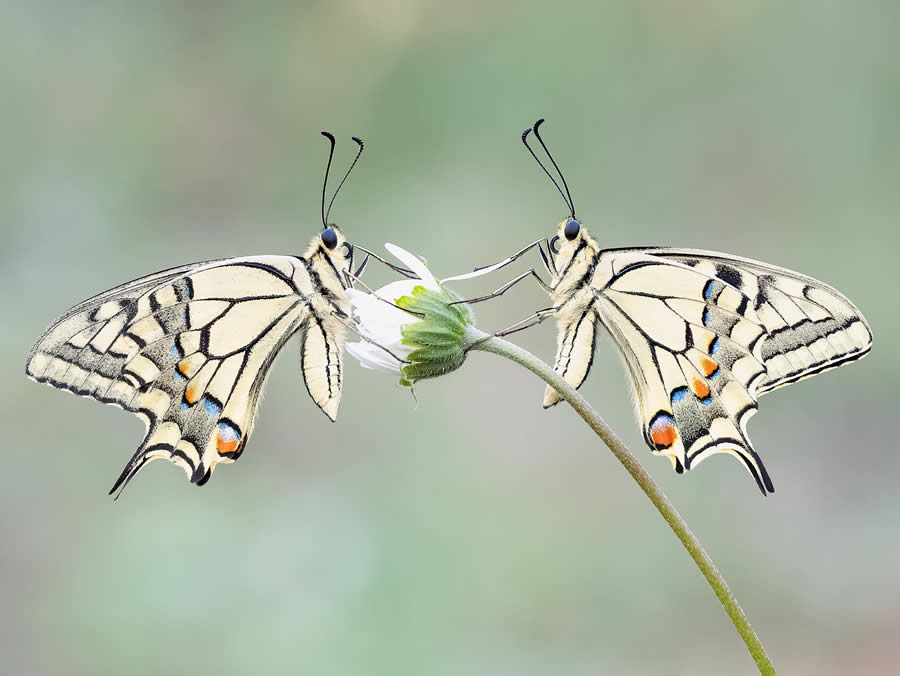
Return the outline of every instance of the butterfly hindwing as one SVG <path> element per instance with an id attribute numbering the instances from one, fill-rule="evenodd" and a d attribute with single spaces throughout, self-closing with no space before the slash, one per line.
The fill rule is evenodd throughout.
<path id="1" fill-rule="evenodd" d="M 328 331 L 323 320 L 313 319 L 307 323 L 301 346 L 301 366 L 308 392 L 315 402 L 331 420 L 335 421 L 342 390 L 343 366 L 343 334 L 336 331 Z"/>
<path id="2" fill-rule="evenodd" d="M 765 373 L 759 353 L 763 328 L 758 324 L 748 298 L 738 290 L 689 267 L 676 263 L 660 262 L 649 256 L 631 251 L 611 263 L 614 272 L 596 294 L 596 310 L 619 345 L 635 385 L 645 439 L 653 452 L 669 456 L 677 471 L 688 470 L 713 453 L 727 452 L 741 459 L 764 493 L 772 488 L 768 474 L 746 435 L 746 424 L 758 406 L 752 390 Z"/>
<path id="3" fill-rule="evenodd" d="M 593 359 L 596 337 L 596 323 L 597 317 L 593 308 L 589 306 L 578 311 L 558 315 L 558 347 L 554 370 L 576 389 L 581 385 L 588 375 Z M 561 401 L 558 391 L 547 385 L 543 403 L 545 409 Z"/>
<path id="4" fill-rule="evenodd" d="M 209 262 L 174 269 L 139 279 L 85 301 L 68 312 L 37 341 L 25 369 L 32 379 L 132 411 L 147 424 L 146 436 L 113 488 L 123 486 L 148 460 L 167 458 L 184 469 L 193 483 L 205 484 L 216 464 L 232 462 L 241 454 L 251 433 L 259 395 L 273 358 L 287 339 L 316 314 L 310 311 L 311 278 L 301 259 L 288 256 L 260 256 Z M 326 342 L 340 344 L 340 337 L 328 336 Z M 336 325 L 328 325 L 327 331 L 339 331 Z M 339 400 L 340 380 L 334 386 Z"/>

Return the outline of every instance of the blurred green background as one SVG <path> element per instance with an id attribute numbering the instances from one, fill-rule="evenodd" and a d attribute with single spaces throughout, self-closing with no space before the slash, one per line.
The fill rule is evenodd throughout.
<path id="1" fill-rule="evenodd" d="M 387 377 L 348 363 L 340 418 L 333 426 L 306 396 L 293 341 L 276 364 L 246 456 L 197 490 L 169 463 L 151 463 L 117 503 L 105 494 L 140 439 L 142 426 L 133 416 L 25 381 L 23 366 L 31 343 L 55 316 L 82 299 L 122 281 L 178 264 L 230 255 L 300 252 L 315 233 L 326 148 L 319 129 L 337 132 L 339 170 L 352 157 L 351 133 L 366 138 L 367 151 L 331 214 L 352 240 L 372 248 L 390 240 L 425 256 L 440 277 L 493 261 L 554 228 L 566 210 L 519 142 L 520 131 L 544 115 L 546 136 L 568 176 L 580 217 L 604 246 L 671 244 L 732 252 L 796 269 L 834 284 L 858 304 L 874 328 L 876 348 L 865 361 L 767 396 L 750 430 L 778 491 L 764 500 L 740 464 L 723 455 L 681 478 L 642 445 L 622 367 L 610 341 L 601 341 L 585 394 L 645 463 L 717 561 L 783 673 L 872 674 L 897 670 L 900 614 L 900 456 L 897 451 L 898 313 L 900 55 L 897 2 L 474 2 L 344 0 L 263 8 L 212 3 L 5 3 L 0 24 L 0 291 L 4 312 L 0 398 L 6 438 L 0 499 L 0 662 L 5 673 L 435 674 L 755 673 L 735 631 L 688 556 L 620 466 L 569 409 L 540 410 L 542 383 L 507 362 L 476 353 L 460 371 L 417 388 L 418 403 Z M 499 328 L 548 303 L 536 286 L 521 285 L 498 303 L 477 307 L 481 328 Z M 555 336 L 550 323 L 517 338 L 549 361 Z M 489 291 L 507 276 L 456 284 L 466 296 Z M 373 266 L 369 284 L 391 279 Z"/>

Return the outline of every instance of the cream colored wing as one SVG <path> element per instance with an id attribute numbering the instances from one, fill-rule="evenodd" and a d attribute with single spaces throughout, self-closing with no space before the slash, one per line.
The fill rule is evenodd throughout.
<path id="1" fill-rule="evenodd" d="M 747 316 L 748 304 L 745 295 L 715 279 L 716 294 L 704 300 L 703 291 L 710 278 L 696 269 L 631 252 L 609 260 L 615 271 L 607 286 L 597 292 L 596 310 L 622 352 L 635 386 L 644 439 L 654 453 L 669 456 L 677 473 L 689 470 L 714 453 L 728 453 L 741 460 L 763 493 L 773 490 L 772 481 L 746 433 L 747 422 L 757 409 L 755 390 L 766 374 L 759 352 L 760 338 L 766 334 L 753 315 Z"/>
<path id="2" fill-rule="evenodd" d="M 700 250 L 659 248 L 647 250 L 648 254 L 690 266 L 739 290 L 752 301 L 751 305 L 767 334 L 762 340 L 760 353 L 767 371 L 765 380 L 759 384 L 758 395 L 864 357 L 871 349 L 872 333 L 865 319 L 851 301 L 834 288 L 815 279 L 789 270 L 748 259 Z"/>
<path id="3" fill-rule="evenodd" d="M 554 370 L 576 389 L 584 382 L 592 364 L 596 338 L 596 315 L 593 307 L 590 306 L 582 311 L 569 316 L 559 316 L 557 320 L 558 328 L 558 347 Z M 544 397 L 543 406 L 547 408 L 554 405 L 560 401 L 560 396 L 554 388 L 547 386 Z"/>
<path id="4" fill-rule="evenodd" d="M 670 457 L 677 472 L 689 470 L 714 453 L 728 453 L 741 460 L 764 494 L 773 490 L 771 479 L 747 435 L 747 423 L 757 409 L 757 398 L 767 391 L 864 355 L 871 346 L 871 333 L 857 309 L 833 289 L 815 280 L 766 267 L 766 274 L 755 273 L 765 266 L 755 263 L 738 268 L 733 258 L 727 271 L 715 258 L 719 254 L 662 250 L 613 250 L 602 252 L 601 263 L 611 266 L 609 281 L 596 292 L 596 310 L 622 352 L 635 385 L 645 439 L 653 452 Z"/>
<path id="5" fill-rule="evenodd" d="M 301 347 L 301 367 L 308 392 L 315 402 L 331 420 L 335 421 L 342 391 L 343 365 L 343 333 L 338 331 L 329 331 L 323 322 L 314 316 L 307 324 Z"/>
<path id="6" fill-rule="evenodd" d="M 297 287 L 294 277 L 299 259 L 285 256 L 264 256 L 222 260 L 177 268 L 134 281 L 80 303 L 51 326 L 34 346 L 25 370 L 32 379 L 134 412 L 147 426 L 146 436 L 112 489 L 123 487 L 148 461 L 163 457 L 183 468 L 193 483 L 204 484 L 217 464 L 231 462 L 241 454 L 252 430 L 259 395 L 271 362 L 283 344 L 309 317 L 307 298 Z"/>

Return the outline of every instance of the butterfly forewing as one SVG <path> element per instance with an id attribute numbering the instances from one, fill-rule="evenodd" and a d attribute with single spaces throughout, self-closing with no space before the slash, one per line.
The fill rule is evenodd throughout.
<path id="1" fill-rule="evenodd" d="M 760 353 L 767 372 L 758 389 L 760 395 L 782 386 L 860 358 L 870 350 L 872 341 L 871 331 L 858 309 L 842 294 L 835 289 L 815 279 L 785 269 L 751 260 L 722 254 L 692 250 L 659 249 L 648 252 L 667 260 L 674 260 L 693 267 L 740 290 L 752 300 L 752 306 L 766 333 L 761 342 Z"/>

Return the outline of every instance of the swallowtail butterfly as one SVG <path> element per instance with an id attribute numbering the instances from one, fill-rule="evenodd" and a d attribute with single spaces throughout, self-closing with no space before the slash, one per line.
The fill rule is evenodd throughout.
<path id="1" fill-rule="evenodd" d="M 532 268 L 490 296 L 502 293 L 519 280 L 533 275 L 552 299 L 553 305 L 497 334 L 503 336 L 555 316 L 558 327 L 558 346 L 554 369 L 574 387 L 580 387 L 590 371 L 599 325 L 606 329 L 622 355 L 635 390 L 643 437 L 653 453 L 669 457 L 677 473 L 688 471 L 713 454 L 730 453 L 744 464 L 764 495 L 775 489 L 764 465 L 748 438 L 747 425 L 763 394 L 863 357 L 871 349 L 872 333 L 860 311 L 839 291 L 811 277 L 765 263 L 715 252 L 665 247 L 602 249 L 577 219 L 566 181 L 539 134 L 540 120 L 522 134 L 523 143 L 560 192 L 569 211 L 552 240 L 545 238 L 530 244 L 500 264 L 509 263 L 536 246 L 551 280 L 547 285 Z M 561 178 L 565 192 L 534 153 L 526 138 L 532 130 Z M 561 399 L 555 389 L 546 388 L 543 407 L 551 407 Z"/>
<path id="2" fill-rule="evenodd" d="M 242 454 L 252 431 L 259 398 L 273 359 L 292 335 L 301 335 L 301 369 L 309 395 L 333 422 L 336 417 L 342 394 L 344 333 L 351 316 L 351 303 L 344 292 L 361 272 L 371 252 L 349 243 L 338 226 L 328 222 L 331 204 L 364 149 L 363 141 L 354 137 L 360 149 L 325 210 L 325 190 L 335 146 L 334 136 L 322 131 L 331 144 L 322 195 L 322 229 L 302 255 L 265 255 L 223 259 L 186 265 L 139 278 L 81 302 L 57 319 L 35 343 L 26 365 L 26 375 L 37 381 L 134 412 L 146 425 L 145 437 L 109 493 L 124 487 L 147 462 L 164 457 L 182 468 L 194 484 L 205 485 L 217 464 L 231 463 Z M 354 275 L 350 275 L 356 248 L 368 254 Z M 409 271 L 387 264 L 404 275 Z"/>

